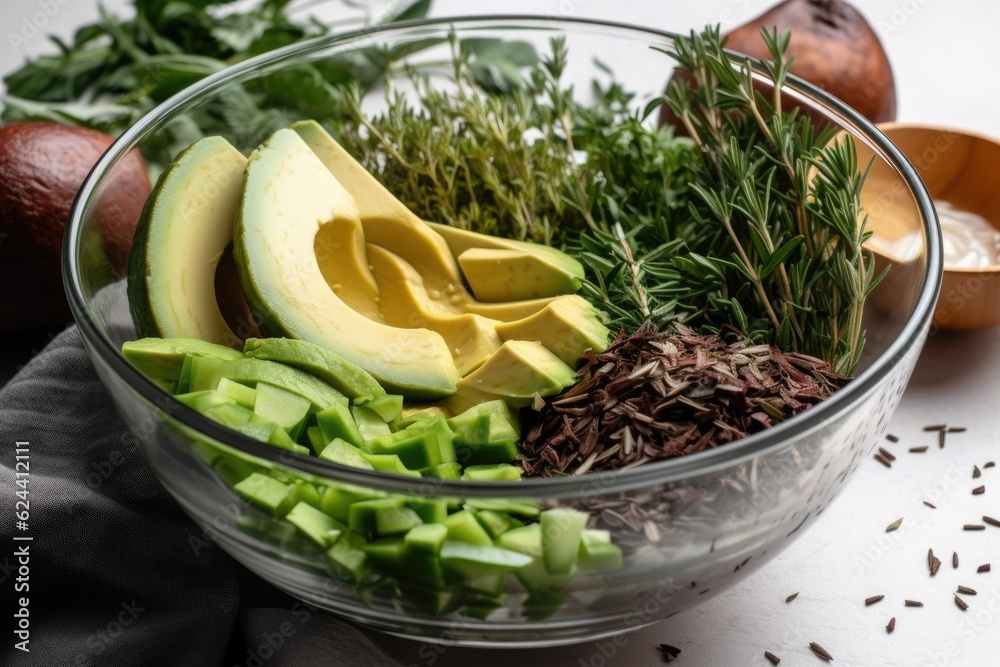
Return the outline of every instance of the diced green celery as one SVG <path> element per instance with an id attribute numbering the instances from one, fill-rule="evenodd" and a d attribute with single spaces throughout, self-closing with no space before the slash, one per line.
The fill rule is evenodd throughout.
<path id="1" fill-rule="evenodd" d="M 404 506 L 387 507 L 376 510 L 375 517 L 376 533 L 381 536 L 403 535 L 412 528 L 421 525 L 422 521 L 415 511 Z"/>
<path id="2" fill-rule="evenodd" d="M 597 542 L 589 544 L 585 541 L 581 541 L 578 560 L 580 570 L 584 572 L 607 572 L 620 569 L 623 564 L 623 556 L 621 548 L 614 544 Z"/>
<path id="3" fill-rule="evenodd" d="M 341 538 L 331 548 L 326 551 L 326 556 L 329 562 L 340 572 L 355 582 L 360 582 L 368 572 L 369 568 L 368 559 L 364 551 L 351 545 L 351 540 Z"/>
<path id="4" fill-rule="evenodd" d="M 403 395 L 384 394 L 363 402 L 362 405 L 378 414 L 385 423 L 392 422 L 399 419 L 402 414 L 403 404 Z"/>
<path id="5" fill-rule="evenodd" d="M 517 500 L 481 499 L 469 499 L 465 504 L 466 508 L 479 509 L 488 509 L 524 517 L 534 517 L 538 516 L 541 510 L 538 503 L 529 499 Z"/>
<path id="6" fill-rule="evenodd" d="M 562 607 L 569 594 L 544 590 L 538 591 L 532 591 L 528 598 L 524 601 L 521 611 L 523 617 L 529 620 L 541 621 L 550 617 Z"/>
<path id="7" fill-rule="evenodd" d="M 439 524 L 443 522 L 448 514 L 448 506 L 447 501 L 443 498 L 430 497 L 418 498 L 406 498 L 406 505 L 415 511 L 425 524 Z"/>
<path id="8" fill-rule="evenodd" d="M 338 520 L 345 523 L 349 522 L 350 510 L 353 505 L 363 501 L 384 498 L 386 494 L 380 491 L 353 485 L 334 483 L 327 488 L 322 495 L 320 505 L 321 510 Z"/>
<path id="9" fill-rule="evenodd" d="M 400 584 L 400 590 L 405 600 L 411 603 L 421 612 L 432 615 L 441 615 L 450 610 L 460 598 L 458 592 L 453 589 L 437 589 L 411 584 Z"/>
<path id="10" fill-rule="evenodd" d="M 422 476 L 448 480 L 457 480 L 461 479 L 461 466 L 456 462 L 448 462 L 420 470 Z"/>
<path id="11" fill-rule="evenodd" d="M 338 438 L 343 440 L 358 448 L 363 448 L 366 444 L 355 422 L 347 405 L 334 405 L 316 414 L 316 420 L 324 436 L 328 441 Z"/>
<path id="12" fill-rule="evenodd" d="M 386 436 L 379 437 L 369 442 L 369 450 L 375 454 L 397 454 L 406 468 L 412 470 L 421 470 L 455 460 L 454 451 L 451 447 L 451 432 L 442 421 L 443 429 L 439 427 L 422 431 L 408 429 Z M 448 454 L 452 457 L 446 460 Z"/>
<path id="13" fill-rule="evenodd" d="M 377 534 L 377 517 L 379 512 L 391 508 L 402 508 L 404 499 L 395 497 L 362 500 L 353 503 L 349 506 L 348 517 L 348 524 L 351 530 L 363 535 Z"/>
<path id="14" fill-rule="evenodd" d="M 402 463 L 398 456 L 394 454 L 370 454 L 361 450 L 361 456 L 367 460 L 372 466 L 376 470 L 394 472 L 409 472 Z"/>
<path id="15" fill-rule="evenodd" d="M 510 528 L 510 523 L 509 519 L 505 514 L 489 510 L 476 512 L 476 518 L 489 534 L 495 540 Z"/>
<path id="16" fill-rule="evenodd" d="M 292 499 L 294 503 L 304 502 L 318 509 L 320 508 L 320 495 L 316 486 L 312 483 L 301 480 L 297 480 L 292 483 Z"/>
<path id="17" fill-rule="evenodd" d="M 532 557 L 514 551 L 494 546 L 485 546 L 446 540 L 441 548 L 440 555 L 441 561 L 445 568 L 463 577 L 465 580 L 515 571 L 531 563 Z"/>
<path id="18" fill-rule="evenodd" d="M 464 468 L 464 478 L 471 481 L 520 481 L 523 470 L 522 466 L 517 466 L 504 463 L 499 464 L 479 465 L 471 466 Z"/>
<path id="19" fill-rule="evenodd" d="M 492 574 L 465 580 L 462 584 L 463 589 L 485 597 L 497 597 L 503 594 L 505 587 L 505 576 L 502 574 Z"/>
<path id="20" fill-rule="evenodd" d="M 391 429 L 388 423 L 377 413 L 369 407 L 361 405 L 351 405 L 351 414 L 365 443 L 367 443 L 379 437 L 391 434 Z"/>
<path id="21" fill-rule="evenodd" d="M 483 546 L 489 546 L 493 545 L 493 540 L 477 519 L 475 512 L 468 510 L 462 510 L 448 516 L 443 522 L 448 530 L 447 540 L 462 542 L 469 544 Z"/>
<path id="22" fill-rule="evenodd" d="M 251 503 L 273 515 L 281 516 L 290 509 L 290 500 L 292 492 L 292 487 L 260 473 L 253 473 L 249 476 L 235 485 L 234 489 Z"/>
<path id="23" fill-rule="evenodd" d="M 329 444 L 330 440 L 326 439 L 319 426 L 311 426 L 306 429 L 306 437 L 314 453 L 318 456 L 323 450 Z"/>
<path id="24" fill-rule="evenodd" d="M 497 538 L 497 544 L 502 547 L 535 557 L 541 557 L 543 552 L 542 543 L 541 526 L 537 524 L 530 524 L 525 526 L 508 530 Z"/>
<path id="25" fill-rule="evenodd" d="M 371 542 L 362 548 L 372 566 L 380 571 L 393 576 L 399 577 L 403 571 L 403 562 L 404 540 L 399 537 L 385 537 Z"/>
<path id="26" fill-rule="evenodd" d="M 255 413 L 285 429 L 293 440 L 299 437 L 305 424 L 311 405 L 310 401 L 300 396 L 269 383 L 262 382 L 257 384 L 256 391 L 256 398 L 253 407 Z"/>
<path id="27" fill-rule="evenodd" d="M 448 534 L 448 527 L 439 523 L 425 523 L 416 526 L 406 533 L 404 541 L 408 549 L 418 552 L 437 556 Z"/>
<path id="28" fill-rule="evenodd" d="M 328 549 L 339 539 L 346 530 L 344 526 L 327 515 L 306 502 L 298 502 L 284 518 L 297 528 L 318 546 L 323 549 Z"/>
<path id="29" fill-rule="evenodd" d="M 565 574 L 574 567 L 578 556 L 582 532 L 586 526 L 589 517 L 588 513 L 561 507 L 542 511 L 540 518 L 542 538 L 543 560 L 547 571 L 551 574 Z"/>
<path id="30" fill-rule="evenodd" d="M 232 381 L 226 378 L 222 378 L 218 384 L 217 391 L 243 407 L 253 410 L 256 398 L 256 390 L 252 387 Z"/>
<path id="31" fill-rule="evenodd" d="M 234 403 L 222 403 L 212 406 L 204 411 L 204 415 L 227 427 L 237 430 L 248 424 L 253 414 L 253 412 Z"/>
<path id="32" fill-rule="evenodd" d="M 319 458 L 343 465 L 361 469 L 372 470 L 374 469 L 371 463 L 366 460 L 359 449 L 339 438 L 335 438 L 319 453 Z"/>
<path id="33" fill-rule="evenodd" d="M 307 448 L 298 444 L 287 434 L 285 430 L 280 427 L 274 425 L 266 442 L 277 447 L 305 455 L 310 454 L 310 450 Z"/>
<path id="34" fill-rule="evenodd" d="M 232 399 L 215 390 L 206 390 L 204 391 L 192 392 L 176 395 L 174 398 L 183 404 L 203 414 L 209 409 L 217 405 L 229 403 L 233 403 Z"/>

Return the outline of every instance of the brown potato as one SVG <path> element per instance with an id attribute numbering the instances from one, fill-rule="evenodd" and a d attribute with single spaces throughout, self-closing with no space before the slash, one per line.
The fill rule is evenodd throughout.
<path id="1" fill-rule="evenodd" d="M 769 59 L 770 55 L 759 33 L 761 29 L 777 27 L 779 32 L 792 31 L 789 53 L 794 55 L 791 72 L 837 97 L 873 122 L 892 121 L 896 115 L 896 97 L 894 77 L 889 61 L 877 36 L 862 15 L 850 4 L 841 0 L 785 0 L 762 15 L 728 33 L 727 48 L 760 59 Z M 665 104 L 661 109 L 661 124 L 670 123 L 681 128 Z"/>
<path id="2" fill-rule="evenodd" d="M 0 330 L 13 331 L 62 325 L 71 319 L 63 290 L 60 264 L 63 232 L 72 202 L 89 171 L 115 139 L 99 131 L 47 122 L 23 122 L 0 127 L 0 285 L 4 286 L 0 303 Z M 135 226 L 152 186 L 139 152 L 132 152 L 112 173 L 94 212 L 102 238 L 102 248 L 114 272 L 124 275 Z"/>

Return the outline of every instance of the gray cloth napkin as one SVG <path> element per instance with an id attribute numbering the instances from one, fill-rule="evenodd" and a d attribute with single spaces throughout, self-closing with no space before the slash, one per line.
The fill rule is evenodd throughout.
<path id="1" fill-rule="evenodd" d="M 388 666 L 397 664 L 372 642 L 379 639 L 332 617 L 303 606 L 246 571 L 215 545 L 205 546 L 202 533 L 152 475 L 96 377 L 75 326 L 62 333 L 0 391 L 0 508 L 0 589 L 5 600 L 0 627 L 4 635 L 1 664 L 52 667 L 144 666 L 149 665 L 279 667 L 302 665 Z M 30 454 L 28 530 L 19 530 L 15 520 L 15 442 L 27 441 Z M 29 653 L 16 649 L 14 605 L 21 596 L 29 598 Z M 27 544 L 28 580 L 19 574 L 19 553 Z M 14 541 L 14 535 L 33 537 L 31 541 Z"/>

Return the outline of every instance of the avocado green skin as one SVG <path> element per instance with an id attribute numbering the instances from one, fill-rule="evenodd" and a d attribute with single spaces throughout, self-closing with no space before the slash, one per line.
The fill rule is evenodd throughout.
<path id="1" fill-rule="evenodd" d="M 149 254 L 153 221 L 157 205 L 162 202 L 161 196 L 173 173 L 181 167 L 188 155 L 210 143 L 227 142 L 219 137 L 205 137 L 189 146 L 178 154 L 175 158 L 161 173 L 152 191 L 147 199 L 137 224 L 128 261 L 127 294 L 130 312 L 138 337 L 161 337 L 163 333 L 153 313 L 151 302 L 152 295 L 149 290 L 148 279 L 152 271 Z M 230 330 L 225 337 L 226 343 L 236 347 L 240 342 L 240 338 Z"/>

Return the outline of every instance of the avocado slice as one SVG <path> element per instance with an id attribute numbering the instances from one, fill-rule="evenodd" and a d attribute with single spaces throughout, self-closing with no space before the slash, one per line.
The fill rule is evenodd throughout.
<path id="1" fill-rule="evenodd" d="M 545 261 L 557 266 L 566 273 L 581 279 L 585 277 L 585 269 L 579 261 L 559 249 L 546 245 L 474 232 L 439 223 L 427 222 L 428 226 L 443 237 L 453 254 L 458 257 L 470 249 L 508 250 L 534 254 Z"/>
<path id="2" fill-rule="evenodd" d="M 397 255 L 370 243 L 367 247 L 367 255 L 381 293 L 380 307 L 383 320 L 386 324 L 407 328 L 416 327 L 427 328 L 440 334 L 451 351 L 456 367 L 463 376 L 475 369 L 503 344 L 495 328 L 499 322 L 472 314 L 455 314 L 437 307 L 426 295 L 421 276 L 414 268 Z"/>
<path id="3" fill-rule="evenodd" d="M 499 323 L 496 327 L 497 333 L 505 340 L 526 340 L 537 341 L 573 368 L 588 348 L 600 353 L 607 349 L 610 332 L 604 322 L 604 314 L 579 295 L 564 295 L 555 299 L 540 311 L 524 319 L 511 322 Z"/>
<path id="4" fill-rule="evenodd" d="M 216 292 L 216 268 L 232 240 L 233 224 L 240 199 L 240 190 L 247 159 L 222 137 L 204 137 L 185 150 L 162 173 L 139 219 L 129 260 L 128 300 L 133 320 L 140 336 L 187 337 L 238 347 L 241 339 L 231 329 L 220 308 L 219 300 L 243 301 L 242 295 L 232 282 L 226 294 Z"/>
<path id="5" fill-rule="evenodd" d="M 485 302 L 505 302 L 574 293 L 581 287 L 581 278 L 549 260 L 547 254 L 515 249 L 470 248 L 458 256 L 459 265 L 476 299 Z"/>
<path id="6" fill-rule="evenodd" d="M 511 407 L 520 408 L 530 405 L 535 395 L 546 396 L 556 395 L 575 381 L 575 371 L 541 344 L 531 341 L 509 340 L 477 370 L 459 381 L 457 393 L 444 402 L 453 412 L 460 413 L 477 404 L 501 398 Z"/>
<path id="7" fill-rule="evenodd" d="M 366 240 L 382 247 L 400 256 L 415 268 L 424 279 L 429 288 L 450 294 L 464 292 L 460 272 L 453 256 L 444 240 L 394 196 L 314 120 L 296 122 L 288 128 L 299 134 L 332 174 L 356 200 Z"/>
<path id="8" fill-rule="evenodd" d="M 188 356 L 209 356 L 224 359 L 242 359 L 240 352 L 229 347 L 194 338 L 163 338 L 151 337 L 133 341 L 126 341 L 122 346 L 122 354 L 145 375 L 155 380 L 179 381 L 185 361 Z"/>
<path id="9" fill-rule="evenodd" d="M 371 375 L 359 366 L 348 361 L 331 350 L 321 346 L 301 340 L 284 338 L 273 338 L 265 339 L 249 338 L 244 345 L 245 357 L 279 362 L 307 372 L 328 383 L 352 400 L 368 401 L 385 395 L 385 391 Z"/>
<path id="10" fill-rule="evenodd" d="M 357 208 L 353 199 L 294 130 L 280 130 L 252 155 L 246 169 L 234 236 L 234 250 L 244 291 L 255 312 L 261 313 L 259 324 L 267 334 L 305 340 L 326 347 L 370 373 L 384 387 L 412 398 L 437 398 L 453 394 L 460 375 L 440 334 L 424 329 L 397 329 L 369 319 L 349 306 L 327 282 L 316 255 L 315 238 L 323 226 L 334 226 L 341 230 L 343 246 L 355 249 L 332 254 L 341 263 L 352 266 L 358 281 L 372 280 L 364 254 Z"/>

